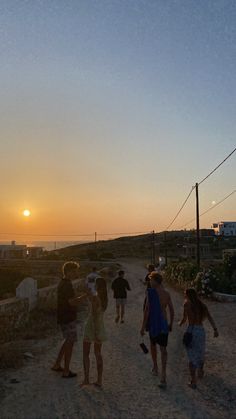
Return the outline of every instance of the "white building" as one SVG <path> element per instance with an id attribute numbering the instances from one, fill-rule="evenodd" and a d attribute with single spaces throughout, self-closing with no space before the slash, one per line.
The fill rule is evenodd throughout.
<path id="1" fill-rule="evenodd" d="M 13 240 L 10 245 L 3 244 L 2 246 L 0 243 L 0 259 L 24 259 L 29 258 L 36 259 L 41 257 L 43 253 L 43 247 L 36 247 L 38 246 L 33 247 L 29 247 L 26 245 L 17 245 Z"/>
<path id="2" fill-rule="evenodd" d="M 227 236 L 236 236 L 236 222 L 226 221 L 220 221 L 222 222 L 214 223 L 213 226 L 212 226 L 216 235 Z"/>

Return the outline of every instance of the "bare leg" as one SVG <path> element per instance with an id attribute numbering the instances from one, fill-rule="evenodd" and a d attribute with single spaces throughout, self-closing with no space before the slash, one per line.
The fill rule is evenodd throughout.
<path id="1" fill-rule="evenodd" d="M 121 320 L 122 324 L 124 321 L 124 317 L 125 309 L 124 305 L 121 305 Z"/>
<path id="2" fill-rule="evenodd" d="M 70 371 L 69 369 L 72 353 L 74 342 L 73 342 L 66 340 L 65 343 L 65 351 L 64 349 L 65 362 L 63 375 L 66 376 L 68 376 Z"/>
<path id="3" fill-rule="evenodd" d="M 102 344 L 100 343 L 95 342 L 94 345 L 94 351 L 96 359 L 97 367 L 97 381 L 95 384 L 101 387 L 102 385 L 103 366 L 103 360 L 101 352 Z"/>
<path id="4" fill-rule="evenodd" d="M 167 360 L 168 354 L 167 356 L 167 351 L 166 347 L 161 346 L 160 348 L 161 352 L 161 361 L 162 365 L 161 378 L 161 383 L 166 383 L 166 370 Z"/>
<path id="5" fill-rule="evenodd" d="M 198 378 L 201 379 L 204 377 L 204 362 L 202 362 L 202 364 L 200 368 L 198 370 Z"/>
<path id="6" fill-rule="evenodd" d="M 189 364 L 189 368 L 191 379 L 191 383 L 189 384 L 195 387 L 196 385 L 196 368 L 193 366 L 191 362 Z"/>
<path id="7" fill-rule="evenodd" d="M 59 352 L 55 363 L 52 368 L 52 369 L 56 371 L 59 370 L 60 372 L 61 368 L 61 362 L 65 354 L 66 341 L 63 342 L 65 343 L 63 343 Z"/>
<path id="8" fill-rule="evenodd" d="M 115 322 L 118 323 L 120 318 L 120 305 L 116 305 L 116 317 Z"/>
<path id="9" fill-rule="evenodd" d="M 155 344 L 150 343 L 150 348 L 153 364 L 153 368 L 152 372 L 157 374 L 158 373 L 157 356 L 157 349 Z"/>
<path id="10" fill-rule="evenodd" d="M 90 359 L 89 357 L 91 344 L 90 342 L 84 341 L 83 344 L 83 358 L 84 376 L 84 380 L 81 385 L 81 386 L 90 384 L 89 383 L 89 377 L 90 363 Z"/>

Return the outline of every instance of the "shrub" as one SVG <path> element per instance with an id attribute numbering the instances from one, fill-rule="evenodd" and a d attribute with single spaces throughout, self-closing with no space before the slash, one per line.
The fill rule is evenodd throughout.
<path id="1" fill-rule="evenodd" d="M 30 271 L 28 270 L 24 270 L 9 268 L 0 268 L 0 298 L 4 298 L 4 295 L 11 294 L 9 295 L 15 296 L 15 292 L 16 288 L 19 284 L 25 277 L 30 276 Z"/>

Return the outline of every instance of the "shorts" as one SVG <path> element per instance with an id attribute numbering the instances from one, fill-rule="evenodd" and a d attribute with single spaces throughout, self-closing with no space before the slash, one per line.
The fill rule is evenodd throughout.
<path id="1" fill-rule="evenodd" d="M 116 306 L 120 306 L 124 307 L 126 305 L 127 299 L 125 298 L 117 298 L 116 301 Z"/>
<path id="2" fill-rule="evenodd" d="M 63 336 L 64 339 L 70 341 L 71 343 L 75 343 L 77 340 L 77 330 L 76 321 L 72 321 L 72 322 L 65 324 L 61 324 L 61 328 Z"/>
<path id="3" fill-rule="evenodd" d="M 152 336 L 150 336 L 150 340 L 153 345 L 157 344 L 162 347 L 167 347 L 168 341 L 168 333 L 160 333 L 160 334 L 154 337 Z"/>

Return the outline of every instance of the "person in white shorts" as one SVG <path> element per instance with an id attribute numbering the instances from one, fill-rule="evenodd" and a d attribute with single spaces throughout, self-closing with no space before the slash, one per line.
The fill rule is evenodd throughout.
<path id="1" fill-rule="evenodd" d="M 92 272 L 87 275 L 86 282 L 86 287 L 91 291 L 92 295 L 96 295 L 96 280 L 99 276 L 98 272 L 97 274 L 97 269 L 98 268 L 94 267 L 92 268 Z"/>

